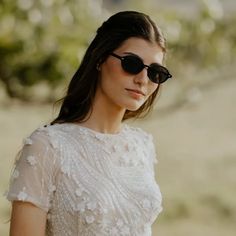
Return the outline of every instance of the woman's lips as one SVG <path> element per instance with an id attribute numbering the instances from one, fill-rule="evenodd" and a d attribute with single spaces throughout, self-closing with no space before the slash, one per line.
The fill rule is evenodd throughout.
<path id="1" fill-rule="evenodd" d="M 142 97 L 146 95 L 141 91 L 140 90 L 126 89 L 132 97 L 136 99 L 140 99 Z"/>

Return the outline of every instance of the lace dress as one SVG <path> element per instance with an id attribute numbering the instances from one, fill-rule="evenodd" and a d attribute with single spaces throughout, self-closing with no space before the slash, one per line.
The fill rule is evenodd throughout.
<path id="1" fill-rule="evenodd" d="M 24 144 L 14 168 L 7 197 L 9 201 L 17 200 L 30 202 L 47 212 L 46 236 L 53 236 L 140 236 L 151 236 L 151 226 L 162 209 L 161 204 L 161 194 L 155 179 L 154 165 L 157 161 L 155 155 L 155 150 L 151 135 L 138 128 L 131 127 L 125 124 L 119 134 L 105 134 L 74 124 L 67 123 L 43 127 L 36 130 L 29 137 L 24 140 Z"/>

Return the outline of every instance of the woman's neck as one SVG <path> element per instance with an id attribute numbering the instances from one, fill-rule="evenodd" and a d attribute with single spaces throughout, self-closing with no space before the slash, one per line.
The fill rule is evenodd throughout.
<path id="1" fill-rule="evenodd" d="M 85 122 L 81 122 L 80 125 L 94 130 L 98 132 L 104 133 L 108 133 L 112 134 L 119 133 L 121 129 L 122 121 L 125 111 L 125 110 L 126 109 L 115 106 L 112 102 L 108 100 L 103 96 L 96 94 L 94 101 L 93 107 L 91 113 L 89 117 Z"/>

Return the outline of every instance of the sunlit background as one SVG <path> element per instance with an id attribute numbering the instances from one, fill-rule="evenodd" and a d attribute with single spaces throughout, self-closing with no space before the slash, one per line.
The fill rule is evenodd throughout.
<path id="1" fill-rule="evenodd" d="M 0 165 L 0 235 L 8 235 L 10 212 L 10 205 L 2 196 L 8 185 L 8 181 L 16 153 L 21 146 L 22 139 L 30 134 L 38 126 L 49 122 L 56 116 L 58 109 L 52 104 L 64 95 L 68 83 L 79 64 L 87 47 L 94 36 L 98 26 L 113 13 L 122 10 L 137 10 L 149 14 L 163 30 L 168 43 L 168 54 L 165 63 L 173 75 L 173 79 L 164 84 L 152 114 L 143 120 L 130 122 L 132 126 L 139 126 L 154 135 L 159 163 L 156 167 L 156 177 L 163 194 L 163 211 L 153 226 L 153 236 L 236 236 L 236 146 L 236 83 L 235 79 L 236 67 L 236 2 L 232 0 L 142 0 L 2 0 L 0 4 Z"/>

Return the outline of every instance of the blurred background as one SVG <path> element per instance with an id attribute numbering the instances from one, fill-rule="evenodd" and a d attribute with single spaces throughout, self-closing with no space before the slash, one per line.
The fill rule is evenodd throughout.
<path id="1" fill-rule="evenodd" d="M 163 194 L 163 211 L 153 226 L 153 236 L 210 236 L 235 235 L 236 229 L 236 124 L 236 83 L 235 79 L 236 67 L 236 13 L 236 2 L 232 0 L 142 0 L 1 0 L 0 5 L 0 160 L 0 235 L 8 235 L 10 212 L 10 205 L 2 196 L 8 185 L 8 181 L 16 153 L 21 146 L 23 138 L 29 135 L 35 128 L 52 120 L 58 112 L 58 107 L 53 105 L 55 101 L 63 96 L 69 81 L 77 68 L 87 47 L 94 36 L 96 30 L 107 17 L 120 10 L 137 10 L 149 14 L 163 30 L 168 42 L 168 52 L 166 63 L 174 78 L 164 84 L 152 114 L 143 120 L 128 122 L 135 126 L 139 126 L 154 135 L 159 163 L 156 167 L 156 177 Z"/>

